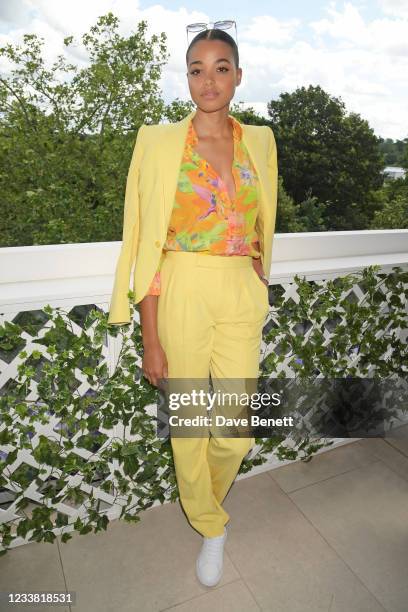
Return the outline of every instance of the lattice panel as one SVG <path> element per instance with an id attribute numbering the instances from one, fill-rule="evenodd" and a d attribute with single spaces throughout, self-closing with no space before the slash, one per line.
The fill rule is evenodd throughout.
<path id="1" fill-rule="evenodd" d="M 299 303 L 300 299 L 296 282 L 269 285 L 269 301 L 271 308 L 267 316 L 263 332 L 263 339 L 261 347 L 261 361 L 267 357 L 269 353 L 273 352 L 278 355 L 283 355 L 285 359 L 278 365 L 277 375 L 282 373 L 289 378 L 296 374 L 289 364 L 291 357 L 286 355 L 280 344 L 281 336 L 277 336 L 274 342 L 265 343 L 265 337 L 270 330 L 279 328 L 279 317 L 285 310 L 285 305 L 289 306 L 290 302 Z M 319 325 L 316 320 L 312 318 L 290 325 L 291 334 L 303 337 L 305 344 L 315 328 L 323 329 L 324 341 L 323 345 L 327 348 L 328 355 L 330 355 L 330 345 L 334 330 L 338 324 L 345 323 L 345 318 L 341 312 L 335 316 L 324 321 L 323 325 Z M 358 282 L 350 290 L 343 293 L 341 298 L 358 305 L 365 300 L 366 294 Z M 351 346 L 346 357 L 348 367 L 354 366 L 357 370 L 356 376 L 362 376 L 358 369 L 360 358 L 357 346 Z M 388 300 L 389 296 L 385 288 L 380 287 L 382 299 L 378 306 L 379 315 L 390 312 Z M 322 279 L 318 281 L 309 281 L 309 285 L 319 288 L 324 288 L 327 284 L 327 280 Z M 283 295 L 284 306 L 274 313 L 273 307 Z M 399 330 L 397 335 L 402 339 L 407 337 L 407 330 Z M 385 333 L 390 329 L 390 325 L 381 332 Z M 315 376 L 320 377 L 317 371 Z"/>
<path id="2" fill-rule="evenodd" d="M 24 350 L 29 356 L 35 351 L 42 353 L 42 357 L 32 362 L 34 373 L 30 383 L 30 390 L 25 399 L 32 402 L 29 411 L 31 415 L 35 413 L 38 397 L 37 386 L 40 382 L 42 369 L 49 360 L 46 346 L 36 343 L 33 338 L 43 338 L 52 325 L 49 316 L 41 310 L 19 312 L 12 316 L 2 318 L 23 327 L 23 332 L 17 349 L 13 351 L 0 351 L 0 394 L 4 395 L 6 391 L 16 384 L 15 379 L 18 373 L 19 353 Z M 58 470 L 49 468 L 46 474 L 39 474 L 39 466 L 29 449 L 21 448 L 16 459 L 7 469 L 7 475 L 13 483 L 13 489 L 0 487 L 0 523 L 12 520 L 23 514 L 15 507 L 21 493 L 25 488 L 24 497 L 30 499 L 30 504 L 23 510 L 27 516 L 33 508 L 42 506 L 44 499 L 44 490 L 51 488 L 58 493 L 64 494 L 64 489 L 58 488 Z M 91 448 L 85 448 L 82 441 L 88 430 L 82 431 L 75 425 L 70 428 L 51 410 L 46 410 L 50 422 L 44 424 L 36 421 L 34 431 L 28 432 L 33 448 L 37 446 L 40 435 L 45 436 L 51 441 L 61 437 L 72 442 L 74 448 L 65 454 L 68 458 L 70 453 L 84 462 L 97 455 L 99 450 L 110 443 L 115 433 L 114 429 L 99 429 L 92 432 L 94 442 Z M 77 473 L 70 475 L 65 488 L 79 485 L 86 498 L 92 492 L 100 501 L 100 509 L 111 509 L 114 497 L 105 491 L 108 489 L 106 483 L 111 481 L 114 467 L 113 463 L 108 473 L 100 473 L 91 486 L 81 480 Z M 76 306 L 67 312 L 70 323 L 70 333 L 80 335 L 83 331 L 92 338 L 94 324 L 85 329 L 85 318 L 92 309 L 106 311 L 101 305 L 89 304 Z M 81 369 L 76 369 L 75 376 L 71 386 L 72 393 L 82 396 L 92 397 L 94 392 Z M 69 517 L 70 523 L 84 513 L 84 503 L 77 503 L 73 500 L 67 500 L 54 506 L 57 511 Z M 112 366 L 114 342 L 106 333 L 103 342 L 102 359 Z M 9 446 L 3 446 L 0 450 L 0 459 L 5 459 L 14 449 Z M 42 485 L 36 483 L 37 476 L 41 478 Z M 89 405 L 88 414 L 92 413 L 92 404 Z M 104 482 L 105 490 L 99 488 Z"/>
<path id="3" fill-rule="evenodd" d="M 27 449 L 23 449 L 18 452 L 16 461 L 7 469 L 13 483 L 13 489 L 7 488 L 0 489 L 0 522 L 14 520 L 19 514 L 16 504 L 20 496 L 20 492 L 27 482 L 31 483 L 24 496 L 31 501 L 31 506 L 25 509 L 26 513 L 44 501 L 44 490 L 50 487 L 58 491 L 58 474 L 50 470 L 45 474 L 40 475 L 43 484 L 39 485 L 35 482 L 39 467 L 31 452 Z M 30 355 L 34 350 L 43 352 L 42 359 L 35 361 L 35 374 L 31 382 L 30 391 L 26 398 L 35 402 L 38 398 L 37 387 L 41 378 L 41 370 L 48 358 L 46 348 L 33 343 L 33 336 L 28 329 L 31 324 L 42 337 L 50 326 L 49 316 L 41 310 L 18 312 L 9 320 L 21 325 L 24 329 L 19 346 L 12 352 L 4 351 L 0 352 L 0 394 L 4 394 L 15 382 L 20 361 L 19 354 L 23 349 Z M 47 424 L 37 423 L 31 439 L 34 449 L 41 434 L 52 440 L 61 435 L 70 440 L 73 445 L 70 453 L 84 462 L 97 455 L 118 434 L 118 430 L 101 429 L 94 432 L 94 443 L 92 448 L 85 448 L 82 443 L 83 433 L 76 427 L 68 428 L 56 415 L 49 412 L 50 420 Z M 270 329 L 279 328 L 279 314 L 272 310 L 279 295 L 284 297 L 283 309 L 292 302 L 299 303 L 299 298 L 296 283 L 289 283 L 269 285 L 269 296 L 271 308 L 265 324 L 261 358 L 263 359 L 272 351 L 278 354 L 283 354 L 279 335 L 274 343 L 265 343 L 265 336 Z M 101 509 L 109 510 L 112 517 L 121 510 L 113 505 L 115 480 L 114 470 L 120 468 L 113 462 L 106 473 L 100 473 L 91 486 L 83 482 L 78 474 L 73 473 L 69 478 L 69 486 L 79 485 L 86 496 L 92 494 L 101 501 Z M 92 339 L 93 327 L 86 329 L 84 324 L 87 313 L 94 307 L 106 312 L 106 306 L 92 304 L 73 307 L 69 312 L 72 334 L 79 334 L 84 331 Z M 84 514 L 84 504 L 71 501 L 58 504 L 57 510 L 68 517 L 70 523 Z M 108 364 L 111 373 L 118 351 L 117 340 L 106 335 L 103 350 L 103 358 Z M 93 391 L 82 371 L 77 369 L 71 391 L 83 396 L 87 395 L 92 396 Z M 291 327 L 292 334 L 302 336 L 306 342 L 317 322 L 313 320 L 306 320 Z M 341 312 L 337 318 L 325 321 L 323 328 L 326 347 L 329 351 L 333 330 L 342 319 Z M 349 293 L 348 298 L 358 304 L 365 296 L 364 291 L 357 283 Z M 288 377 L 292 377 L 294 372 L 289 365 L 289 356 L 285 356 L 279 367 L 278 373 L 282 372 Z M 347 359 L 349 364 L 358 367 L 359 355 L 351 346 Z M 383 291 L 383 300 L 380 305 L 380 312 L 388 312 L 387 293 Z M 15 449 L 3 446 L 0 451 L 0 458 L 4 458 Z M 325 286 L 326 280 L 310 281 L 317 286 Z M 401 330 L 401 334 L 406 335 L 406 330 Z"/>

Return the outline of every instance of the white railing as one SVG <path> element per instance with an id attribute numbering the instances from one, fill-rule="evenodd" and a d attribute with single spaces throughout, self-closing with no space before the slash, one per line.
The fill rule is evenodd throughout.
<path id="1" fill-rule="evenodd" d="M 121 243 L 117 242 L 88 243 L 0 248 L 0 313 L 8 318 L 18 312 L 40 308 L 48 302 L 52 306 L 62 305 L 66 307 L 85 304 L 96 304 L 108 308 L 113 282 L 113 277 Z M 309 279 L 334 277 L 378 263 L 385 271 L 395 265 L 408 266 L 408 230 L 359 231 L 276 234 L 274 238 L 270 284 L 290 281 L 296 273 Z"/>

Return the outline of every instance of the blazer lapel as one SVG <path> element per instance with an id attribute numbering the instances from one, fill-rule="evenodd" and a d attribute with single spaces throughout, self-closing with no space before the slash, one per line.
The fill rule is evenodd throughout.
<path id="1" fill-rule="evenodd" d="M 184 150 L 188 127 L 190 121 L 194 116 L 197 111 L 194 110 L 181 120 L 173 125 L 173 129 L 169 130 L 165 144 L 162 150 L 163 155 L 162 164 L 163 207 L 163 212 L 165 223 L 165 228 L 167 228 L 170 221 L 177 185 L 181 162 Z"/>

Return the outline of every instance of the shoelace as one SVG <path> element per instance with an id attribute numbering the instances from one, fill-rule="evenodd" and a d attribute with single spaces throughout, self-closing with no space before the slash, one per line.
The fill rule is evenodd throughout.
<path id="1" fill-rule="evenodd" d="M 219 551 L 223 549 L 224 538 L 219 537 L 221 538 L 219 539 L 212 539 L 214 538 L 206 539 L 204 541 L 204 548 L 205 552 L 208 557 L 218 557 L 219 555 Z"/>

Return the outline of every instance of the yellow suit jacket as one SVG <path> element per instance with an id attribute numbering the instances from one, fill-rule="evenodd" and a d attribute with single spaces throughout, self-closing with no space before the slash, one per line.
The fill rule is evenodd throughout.
<path id="1" fill-rule="evenodd" d="M 117 263 L 108 319 L 109 324 L 130 324 L 130 309 L 127 295 L 133 267 L 133 287 L 136 305 L 146 295 L 159 263 L 172 211 L 181 161 L 189 123 L 196 113 L 195 109 L 179 122 L 167 124 L 143 125 L 139 128 L 127 178 L 124 210 L 122 245 Z M 258 213 L 256 225 L 261 252 L 261 258 L 265 275 L 269 277 L 271 264 L 272 244 L 274 234 L 277 203 L 277 181 L 278 173 L 276 144 L 272 130 L 267 126 L 255 126 L 241 123 L 244 141 L 258 174 L 260 188 Z"/>

